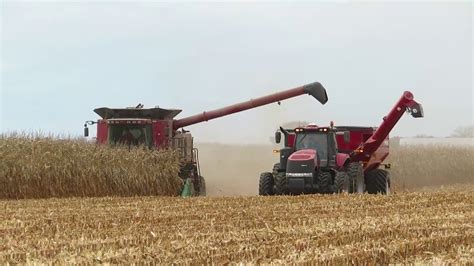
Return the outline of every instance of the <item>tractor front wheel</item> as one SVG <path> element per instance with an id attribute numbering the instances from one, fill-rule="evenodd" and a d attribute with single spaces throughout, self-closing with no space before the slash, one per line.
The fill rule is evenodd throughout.
<path id="1" fill-rule="evenodd" d="M 381 169 L 375 169 L 368 172 L 365 177 L 366 191 L 370 194 L 389 194 L 390 192 L 390 176 L 389 172 L 386 171 Z"/>
<path id="2" fill-rule="evenodd" d="M 274 195 L 274 183 L 273 174 L 268 172 L 267 172 L 260 174 L 259 187 L 259 195 L 265 196 Z"/>
<path id="3" fill-rule="evenodd" d="M 284 172 L 279 172 L 275 174 L 275 194 L 280 195 L 284 195 L 289 194 L 288 189 L 286 173 Z"/>

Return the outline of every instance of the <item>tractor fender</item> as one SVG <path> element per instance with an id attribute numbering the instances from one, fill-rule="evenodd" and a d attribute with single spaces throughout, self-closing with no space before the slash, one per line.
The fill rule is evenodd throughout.
<path id="1" fill-rule="evenodd" d="M 342 169 L 349 164 L 350 160 L 350 156 L 348 154 L 342 153 L 337 153 L 336 156 L 336 165 L 338 169 Z"/>

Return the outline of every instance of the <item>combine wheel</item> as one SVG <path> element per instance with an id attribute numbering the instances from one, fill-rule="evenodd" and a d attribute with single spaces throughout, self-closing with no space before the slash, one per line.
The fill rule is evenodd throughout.
<path id="1" fill-rule="evenodd" d="M 259 195 L 266 196 L 270 195 L 274 195 L 274 183 L 273 174 L 268 172 L 266 172 L 261 174 L 259 182 Z"/>
<path id="2" fill-rule="evenodd" d="M 389 172 L 386 171 L 381 169 L 375 169 L 368 172 L 365 177 L 365 181 L 367 192 L 370 194 L 389 194 L 390 192 L 390 176 Z"/>
<path id="3" fill-rule="evenodd" d="M 320 171 L 318 175 L 318 179 L 319 191 L 321 193 L 332 193 L 333 191 L 331 183 L 332 176 L 331 175 L 329 172 L 326 172 Z"/>
<path id="4" fill-rule="evenodd" d="M 205 180 L 203 176 L 200 176 L 200 182 L 199 195 L 202 196 L 206 196 L 206 184 Z"/>

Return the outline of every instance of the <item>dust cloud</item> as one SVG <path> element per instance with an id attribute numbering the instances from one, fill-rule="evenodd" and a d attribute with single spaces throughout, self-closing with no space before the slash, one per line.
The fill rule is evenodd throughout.
<path id="1" fill-rule="evenodd" d="M 404 146 L 392 149 L 387 161 L 393 165 L 390 170 L 392 177 L 392 189 L 399 192 L 404 191 L 414 191 L 430 189 L 437 189 L 458 184 L 474 184 L 474 148 L 465 148 L 430 145 L 416 145 L 412 146 Z M 206 179 L 207 192 L 208 196 L 247 196 L 258 195 L 258 185 L 259 177 L 262 172 L 271 172 L 273 165 L 279 160 L 278 153 L 273 153 L 273 149 L 278 149 L 279 145 L 264 144 L 260 145 L 256 144 L 243 145 L 229 144 L 199 143 L 195 145 L 199 150 L 201 173 Z"/>
<path id="2" fill-rule="evenodd" d="M 245 145 L 223 144 L 198 143 L 196 146 L 199 150 L 199 157 L 201 173 L 206 179 L 207 196 L 250 196 L 258 194 L 258 187 L 259 177 L 262 172 L 271 172 L 274 164 L 279 160 L 278 154 L 273 152 L 273 148 L 278 148 L 278 146 L 266 145 Z"/>

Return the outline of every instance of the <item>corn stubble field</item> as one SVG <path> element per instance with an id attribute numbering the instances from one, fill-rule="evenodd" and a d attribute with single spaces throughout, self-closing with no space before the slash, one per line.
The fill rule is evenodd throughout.
<path id="1" fill-rule="evenodd" d="M 119 151 L 75 141 L 59 141 L 51 139 L 3 136 L 0 140 L 0 181 L 2 185 L 0 205 L 0 264 L 11 263 L 121 263 L 144 262 L 167 263 L 225 263 L 229 262 L 262 263 L 314 262 L 338 264 L 355 263 L 371 264 L 388 263 L 474 263 L 474 198 L 472 149 L 449 149 L 433 147 L 401 148 L 394 151 L 390 158 L 394 165 L 407 165 L 392 170 L 398 191 L 390 196 L 374 195 L 318 195 L 270 197 L 231 197 L 183 198 L 162 196 L 172 194 L 180 184 L 176 179 L 178 164 L 175 153 L 168 151 L 155 153 L 152 160 L 143 150 Z M 462 183 L 445 189 L 437 188 L 427 192 L 403 192 L 422 186 L 431 177 L 435 185 Z M 158 188 L 148 188 L 163 181 L 169 185 Z M 140 195 L 132 197 L 95 197 L 114 194 L 123 196 Z M 423 152 L 431 152 L 432 156 L 419 156 Z M 41 191 L 50 184 L 52 188 L 47 192 Z M 152 169 L 155 175 L 146 175 Z M 141 165 L 140 159 L 149 160 Z M 454 153 L 459 160 L 451 159 Z M 225 181 L 232 182 L 229 175 Z M 448 172 L 451 178 L 443 177 Z M 118 176 L 121 182 L 113 181 Z M 212 176 L 207 182 L 213 183 Z"/>

